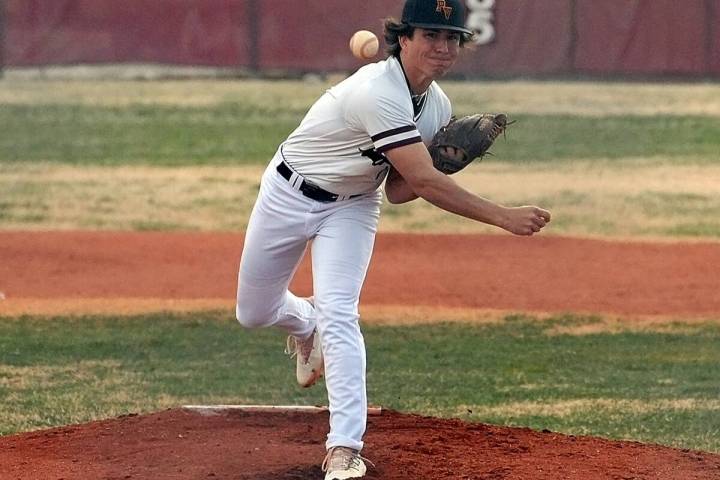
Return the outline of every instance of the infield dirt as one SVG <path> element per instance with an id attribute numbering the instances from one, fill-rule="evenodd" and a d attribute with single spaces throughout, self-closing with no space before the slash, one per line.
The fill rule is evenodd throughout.
<path id="1" fill-rule="evenodd" d="M 720 313 L 720 275 L 716 272 L 720 261 L 720 243 L 664 243 L 608 241 L 545 236 L 524 238 L 501 235 L 426 235 L 379 234 L 360 304 L 368 308 L 391 306 L 531 312 L 564 312 L 619 315 L 639 317 L 654 316 L 701 317 Z M 0 302 L 0 313 L 40 313 L 43 302 L 67 312 L 85 313 L 94 306 L 126 305 L 129 309 L 133 302 L 150 311 L 183 304 L 232 309 L 243 238 L 242 234 L 190 233 L 56 232 L 0 232 L 0 288 L 6 299 Z M 311 295 L 311 270 L 306 258 L 291 288 L 299 295 Z"/>
<path id="2" fill-rule="evenodd" d="M 362 302 L 373 312 L 399 312 L 405 305 L 404 323 L 416 315 L 424 322 L 436 312 L 463 311 L 457 316 L 472 322 L 472 311 L 575 312 L 612 314 L 640 322 L 663 316 L 693 318 L 710 317 L 720 312 L 719 243 L 632 243 L 547 237 L 522 239 L 505 236 L 413 236 L 380 234 Z M 327 414 L 264 414 L 231 413 L 209 416 L 176 409 L 143 416 L 136 416 L 0 437 L 0 479 L 276 479 L 321 479 L 320 465 L 327 425 Z M 6 298 L 0 301 L 0 315 L 27 313 L 86 313 L 98 309 L 162 310 L 176 308 L 232 308 L 242 238 L 241 234 L 68 232 L 36 233 L 0 232 L 0 288 Z M 720 455 L 630 442 L 613 441 L 388 412 L 370 419 L 364 455 L 376 463 L 366 478 L 391 480 L 400 479 L 709 479 L 720 479 Z M 308 262 L 303 264 L 293 288 L 300 294 L 310 294 L 311 276 Z"/>

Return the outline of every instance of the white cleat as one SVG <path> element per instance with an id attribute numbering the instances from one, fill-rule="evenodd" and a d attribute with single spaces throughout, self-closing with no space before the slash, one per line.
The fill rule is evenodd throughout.
<path id="1" fill-rule="evenodd" d="M 316 327 L 307 339 L 301 340 L 291 335 L 288 338 L 285 353 L 292 357 L 296 357 L 296 376 L 298 384 L 305 388 L 312 386 L 322 376 L 324 369 L 324 365 L 320 337 Z M 306 299 L 312 304 L 312 297 Z"/>
<path id="2" fill-rule="evenodd" d="M 324 480 L 341 480 L 359 478 L 364 477 L 367 469 L 363 460 L 367 460 L 360 456 L 359 452 L 353 449 L 345 447 L 334 447 L 329 449 L 322 465 L 322 471 L 326 473 Z"/>

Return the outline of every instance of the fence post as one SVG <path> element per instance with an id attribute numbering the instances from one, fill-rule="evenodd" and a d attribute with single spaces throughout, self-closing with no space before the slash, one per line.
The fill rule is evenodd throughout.
<path id="1" fill-rule="evenodd" d="M 570 12 L 570 23 L 569 32 L 570 36 L 568 48 L 568 55 L 569 73 L 572 75 L 577 75 L 576 59 L 578 35 L 577 0 L 569 0 Z"/>
<path id="2" fill-rule="evenodd" d="M 0 78 L 3 78 L 5 69 L 6 55 L 5 56 L 6 36 L 6 24 L 7 26 L 6 17 L 7 19 L 6 10 L 6 4 L 5 0 L 0 0 Z"/>
<path id="3" fill-rule="evenodd" d="M 704 13 L 706 23 L 705 28 L 705 53 L 705 76 L 713 76 L 718 73 L 713 70 L 714 66 L 712 62 L 713 58 L 715 27 L 715 22 L 720 21 L 715 6 L 715 0 L 705 0 L 704 5 L 705 6 Z"/>
<path id="4" fill-rule="evenodd" d="M 250 68 L 253 72 L 258 73 L 260 68 L 260 24 L 262 20 L 262 8 L 260 0 L 246 0 L 246 18 L 249 19 L 248 38 L 249 50 L 249 58 Z"/>

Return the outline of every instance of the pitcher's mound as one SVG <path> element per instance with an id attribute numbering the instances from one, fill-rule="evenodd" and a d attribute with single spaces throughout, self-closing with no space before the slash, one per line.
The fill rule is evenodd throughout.
<path id="1" fill-rule="evenodd" d="M 319 464 L 324 456 L 324 443 L 328 420 L 327 413 L 268 413 L 229 411 L 208 416 L 180 408 L 143 416 L 129 416 L 81 425 L 0 437 L 0 479 L 55 479 L 74 480 L 105 479 L 242 480 L 323 479 Z M 370 467 L 366 478 L 387 480 L 480 479 L 575 479 L 579 480 L 610 479 L 687 480 L 720 478 L 720 455 L 630 442 L 611 441 L 517 428 L 504 428 L 457 420 L 432 418 L 385 411 L 382 415 L 370 417 L 363 454 L 375 463 L 375 468 Z"/>

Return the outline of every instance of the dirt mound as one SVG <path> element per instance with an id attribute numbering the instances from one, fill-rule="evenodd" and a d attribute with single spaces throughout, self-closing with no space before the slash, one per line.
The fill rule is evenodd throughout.
<path id="1" fill-rule="evenodd" d="M 144 416 L 133 416 L 0 438 L 0 478 L 17 480 L 36 479 L 84 480 L 91 479 L 138 479 L 169 480 L 226 479 L 245 480 L 322 479 L 320 468 L 328 419 L 327 413 L 263 413 L 229 412 L 209 416 L 186 410 L 175 409 Z M 388 480 L 427 479 L 565 479 L 569 480 L 620 479 L 684 480 L 720 478 L 720 455 L 629 442 L 611 441 L 515 428 L 503 428 L 476 423 L 385 412 L 379 416 L 370 417 L 364 454 L 377 465 L 368 472 L 367 478 Z"/>

